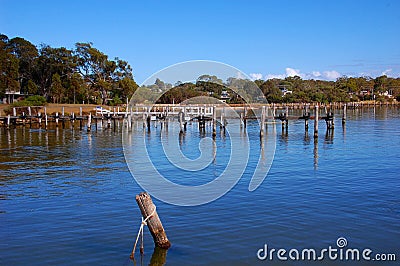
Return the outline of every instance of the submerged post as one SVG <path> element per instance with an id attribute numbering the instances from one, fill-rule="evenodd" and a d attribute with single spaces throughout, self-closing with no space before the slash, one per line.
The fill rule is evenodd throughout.
<path id="1" fill-rule="evenodd" d="M 171 245 L 171 244 L 167 237 L 164 229 L 160 219 L 157 213 L 156 208 L 150 196 L 147 192 L 143 192 L 136 196 L 136 201 L 140 209 L 142 215 L 145 220 L 146 218 L 147 225 L 152 236 L 155 244 L 157 246 L 164 249 L 168 249 Z"/>
<path id="2" fill-rule="evenodd" d="M 319 109 L 318 105 L 315 106 L 315 111 L 314 126 L 314 138 L 318 138 L 318 122 L 319 116 L 319 112 L 318 108 Z"/>

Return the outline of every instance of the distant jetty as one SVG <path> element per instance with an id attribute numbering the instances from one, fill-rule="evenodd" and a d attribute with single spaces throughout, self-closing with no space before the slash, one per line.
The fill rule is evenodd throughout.
<path id="1" fill-rule="evenodd" d="M 195 121 L 199 123 L 199 128 L 204 130 L 206 121 L 212 123 L 213 136 L 215 135 L 217 123 L 223 129 L 226 125 L 226 119 L 241 119 L 240 127 L 246 127 L 248 120 L 258 119 L 260 123 L 260 137 L 264 134 L 265 122 L 281 121 L 283 130 L 287 129 L 289 120 L 304 120 L 305 129 L 308 130 L 309 120 L 314 120 L 314 136 L 318 137 L 318 120 L 325 120 L 327 124 L 327 129 L 334 129 L 334 110 L 341 109 L 342 123 L 346 123 L 346 110 L 350 109 L 380 107 L 391 107 L 396 108 L 400 106 L 398 102 L 385 103 L 370 101 L 366 102 L 335 103 L 327 104 L 318 103 L 316 104 L 304 103 L 276 104 L 227 105 L 223 104 L 160 104 L 152 105 L 138 104 L 133 106 L 105 107 L 92 105 L 72 106 L 64 106 L 24 107 L 14 107 L 11 114 L 0 114 L 0 125 L 8 129 L 20 126 L 26 126 L 46 129 L 50 127 L 65 127 L 84 129 L 91 131 L 93 126 L 96 130 L 100 122 L 102 128 L 115 129 L 122 122 L 127 129 L 131 130 L 133 121 L 142 121 L 143 127 L 150 129 L 151 122 L 164 121 L 178 121 L 182 132 L 186 131 L 186 124 L 190 121 Z M 301 116 L 289 115 L 289 110 L 297 110 L 303 110 Z"/>

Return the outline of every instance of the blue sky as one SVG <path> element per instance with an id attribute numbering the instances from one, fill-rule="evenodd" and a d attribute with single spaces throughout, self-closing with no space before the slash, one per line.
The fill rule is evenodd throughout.
<path id="1" fill-rule="evenodd" d="M 233 66 L 255 78 L 283 77 L 297 74 L 305 78 L 334 79 L 341 75 L 356 76 L 365 75 L 374 77 L 384 74 L 395 77 L 400 77 L 400 1 L 394 0 L 370 1 L 366 0 L 306 1 L 145 1 L 30 1 L 0 0 L 0 32 L 11 38 L 19 35 L 37 45 L 44 43 L 56 47 L 73 48 L 76 42 L 93 42 L 94 46 L 112 58 L 117 56 L 129 62 L 133 69 L 136 81 L 140 83 L 155 72 L 172 64 L 190 60 L 210 60 L 219 61 Z"/>

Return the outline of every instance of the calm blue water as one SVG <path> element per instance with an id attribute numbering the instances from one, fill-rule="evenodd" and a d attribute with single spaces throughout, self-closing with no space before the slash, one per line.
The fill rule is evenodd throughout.
<path id="1" fill-rule="evenodd" d="M 257 190 L 249 192 L 248 187 L 260 150 L 257 124 L 250 122 L 247 128 L 253 153 L 244 175 L 231 191 L 216 201 L 196 207 L 183 207 L 167 204 L 154 199 L 157 209 L 172 245 L 166 255 L 166 265 L 282 265 L 305 264 L 300 262 L 259 261 L 255 253 L 266 244 L 272 248 L 299 249 L 336 247 L 337 237 L 345 237 L 350 248 L 369 248 L 378 253 L 395 253 L 400 260 L 400 109 L 382 108 L 349 111 L 345 129 L 337 118 L 334 133 L 326 135 L 326 126 L 321 121 L 318 142 L 313 142 L 311 121 L 308 138 L 302 121 L 290 121 L 288 133 L 282 133 L 280 125 L 268 127 L 268 134 L 276 134 L 276 151 L 274 161 L 267 177 Z M 90 132 L 68 129 L 51 129 L 47 131 L 37 129 L 21 128 L 7 130 L 0 128 L 0 265 L 134 265 L 129 257 L 140 223 L 140 213 L 135 201 L 135 195 L 142 191 L 131 175 L 125 162 L 120 131 L 101 129 Z M 147 134 L 149 152 L 170 180 L 186 185 L 207 183 L 224 170 L 230 151 L 230 139 L 218 133 L 216 140 L 217 153 L 215 161 L 207 169 L 189 174 L 181 170 L 171 172 L 169 166 L 164 166 L 165 156 L 159 153 L 159 132 L 164 129 L 159 126 Z M 202 137 L 195 124 L 188 126 L 187 134 L 181 142 L 183 153 L 193 159 L 199 155 L 198 144 Z M 153 254 L 153 243 L 147 228 L 145 228 L 145 254 L 141 261 L 138 253 L 136 265 L 161 265 L 163 259 Z M 134 134 L 144 134 L 139 123 L 135 127 Z M 232 136 L 240 136 L 240 129 L 237 125 L 237 132 L 232 132 Z M 335 265 L 339 263 L 326 260 L 322 264 Z M 382 266 L 396 263 L 381 262 Z M 205 136 L 211 136 L 209 127 Z"/>

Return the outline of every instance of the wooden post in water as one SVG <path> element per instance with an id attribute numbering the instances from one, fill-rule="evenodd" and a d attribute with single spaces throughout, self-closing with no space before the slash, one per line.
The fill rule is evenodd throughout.
<path id="1" fill-rule="evenodd" d="M 184 118 L 184 114 L 181 110 L 181 112 L 179 112 L 179 116 L 178 119 L 179 117 L 180 129 L 180 133 L 183 133 L 184 131 L 184 124 L 183 126 L 184 120 L 183 122 Z"/>
<path id="2" fill-rule="evenodd" d="M 243 115 L 243 123 L 245 129 L 247 126 L 247 122 L 246 118 L 247 114 L 247 108 L 245 105 Z"/>
<path id="3" fill-rule="evenodd" d="M 26 117 L 25 112 L 22 112 L 23 126 L 25 126 L 26 122 Z"/>
<path id="4" fill-rule="evenodd" d="M 265 124 L 265 106 L 262 106 L 261 120 L 260 127 L 260 137 L 263 137 L 264 136 Z"/>
<path id="5" fill-rule="evenodd" d="M 90 132 L 91 130 L 91 113 L 89 113 L 87 124 L 87 132 Z"/>
<path id="6" fill-rule="evenodd" d="M 8 129 L 10 127 L 11 119 L 10 113 L 7 117 L 7 127 Z"/>
<path id="7" fill-rule="evenodd" d="M 168 249 L 171 245 L 170 241 L 168 239 L 160 219 L 157 213 L 156 208 L 150 196 L 147 192 L 143 192 L 136 196 L 136 201 L 140 209 L 142 215 L 145 220 L 146 218 L 147 225 L 152 236 L 155 244 L 157 246 L 164 249 Z"/>
<path id="8" fill-rule="evenodd" d="M 80 109 L 80 113 L 79 113 L 81 117 L 82 115 L 82 107 L 80 107 L 79 111 Z"/>
<path id="9" fill-rule="evenodd" d="M 224 106 L 222 111 L 221 109 L 220 120 L 220 129 L 224 128 L 223 127 L 224 115 L 225 108 Z"/>
<path id="10" fill-rule="evenodd" d="M 347 107 L 347 104 L 345 103 L 343 107 L 343 111 L 342 124 L 343 126 L 346 122 L 346 113 L 347 109 L 346 111 Z"/>
<path id="11" fill-rule="evenodd" d="M 318 108 L 319 109 L 318 105 L 315 106 L 315 111 L 314 126 L 314 138 L 318 138 L 318 122 L 319 116 L 319 112 Z"/>
<path id="12" fill-rule="evenodd" d="M 59 117 L 58 111 L 57 113 L 56 111 L 55 118 L 56 127 L 58 127 Z"/>
<path id="13" fill-rule="evenodd" d="M 48 123 L 48 117 L 46 113 L 45 114 L 45 128 L 47 131 Z"/>
<path id="14" fill-rule="evenodd" d="M 42 116 L 40 112 L 39 111 L 37 117 L 38 115 L 38 119 L 39 127 L 41 127 L 42 120 Z"/>
<path id="15" fill-rule="evenodd" d="M 212 136 L 215 137 L 216 135 L 216 123 L 217 121 L 216 106 L 213 106 L 213 110 L 212 108 L 213 114 L 213 122 L 212 120 L 213 125 L 213 129 Z"/>
<path id="16" fill-rule="evenodd" d="M 71 120 L 71 125 L 73 129 L 74 127 L 75 115 L 73 111 L 72 113 Z"/>

